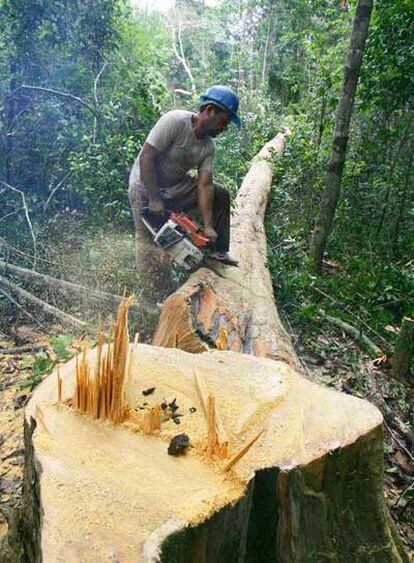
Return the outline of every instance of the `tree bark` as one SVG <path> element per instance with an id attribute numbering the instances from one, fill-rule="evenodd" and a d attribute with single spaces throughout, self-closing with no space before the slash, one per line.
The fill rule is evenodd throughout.
<path id="1" fill-rule="evenodd" d="M 368 35 L 369 24 L 373 0 L 359 0 L 357 5 L 347 58 L 345 63 L 341 97 L 336 111 L 334 132 L 328 165 L 326 180 L 312 238 L 310 252 L 316 268 L 319 273 L 322 269 L 322 262 L 327 240 L 331 231 L 341 185 L 346 153 L 349 131 L 349 126 L 354 104 L 355 97 L 362 60 L 363 49 Z"/>
<path id="2" fill-rule="evenodd" d="M 392 360 L 392 371 L 395 378 L 402 379 L 408 379 L 410 371 L 411 363 L 414 353 L 414 319 L 406 317 L 404 317 L 401 326 L 400 332 L 396 344 L 394 354 Z"/>

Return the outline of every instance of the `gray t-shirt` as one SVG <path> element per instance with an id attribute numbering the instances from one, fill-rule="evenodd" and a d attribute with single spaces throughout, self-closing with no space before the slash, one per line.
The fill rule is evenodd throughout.
<path id="1" fill-rule="evenodd" d="M 215 149 L 213 138 L 207 137 L 198 140 L 194 135 L 191 118 L 195 113 L 185 110 L 174 110 L 165 114 L 160 118 L 147 137 L 146 142 L 162 153 L 157 161 L 158 185 L 162 191 L 167 191 L 170 197 L 184 196 L 193 188 L 197 181 L 188 171 L 196 168 L 198 172 L 205 171 L 212 172 Z M 146 191 L 140 178 L 139 163 L 140 153 L 134 165 L 137 180 L 139 185 L 138 189 Z"/>

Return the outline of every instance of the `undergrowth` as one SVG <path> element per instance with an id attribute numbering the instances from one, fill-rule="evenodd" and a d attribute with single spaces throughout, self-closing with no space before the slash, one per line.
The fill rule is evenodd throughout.
<path id="1" fill-rule="evenodd" d="M 407 255 L 392 255 L 384 252 L 384 239 L 375 235 L 375 222 L 357 218 L 347 206 L 347 195 L 357 181 L 359 172 L 352 162 L 345 173 L 343 192 L 339 205 L 338 215 L 325 257 L 324 275 L 318 276 L 313 271 L 308 256 L 309 243 L 318 195 L 323 187 L 327 151 L 314 145 L 308 124 L 298 119 L 294 132 L 287 140 L 287 149 L 283 158 L 277 160 L 271 199 L 266 219 L 266 229 L 268 240 L 268 262 L 277 299 L 292 323 L 303 330 L 317 328 L 322 324 L 320 309 L 352 325 L 365 334 L 386 353 L 391 352 L 403 316 L 414 316 L 414 260 Z"/>

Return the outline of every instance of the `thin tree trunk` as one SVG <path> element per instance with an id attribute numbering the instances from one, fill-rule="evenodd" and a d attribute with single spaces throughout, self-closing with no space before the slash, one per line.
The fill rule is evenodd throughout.
<path id="1" fill-rule="evenodd" d="M 194 78 L 191 69 L 185 56 L 182 40 L 181 31 L 182 25 L 180 20 L 178 27 L 178 33 L 177 31 L 178 40 L 179 52 L 176 45 L 176 33 L 173 27 L 173 37 L 172 42 L 173 50 L 177 59 L 182 65 L 189 79 L 191 87 L 192 94 L 195 98 L 196 94 L 196 86 Z"/>
<path id="2" fill-rule="evenodd" d="M 245 74 L 244 63 L 243 59 L 245 52 L 245 30 L 246 12 L 244 2 L 243 0 L 240 5 L 240 18 L 242 22 L 241 29 L 240 46 L 238 54 L 238 89 L 244 88 L 245 83 Z"/>
<path id="3" fill-rule="evenodd" d="M 201 0 L 201 10 L 202 30 L 201 43 L 202 41 L 201 50 L 201 65 L 203 70 L 202 74 L 201 83 L 202 90 L 204 91 L 207 89 L 207 85 L 206 81 L 207 77 L 207 71 L 206 73 L 208 67 L 206 53 L 207 52 L 206 47 L 206 28 L 208 25 L 206 18 L 205 10 L 206 8 L 205 4 L 205 0 Z"/>
<path id="4" fill-rule="evenodd" d="M 316 144 L 318 151 L 319 151 L 325 125 L 324 122 L 325 122 L 326 110 L 327 98 L 327 94 L 325 91 L 322 96 L 322 99 L 318 125 L 318 130 Z"/>
<path id="5" fill-rule="evenodd" d="M 411 126 L 414 116 L 412 112 L 406 124 L 403 135 L 399 143 L 395 154 L 393 158 L 390 158 L 390 164 L 388 176 L 387 189 L 385 195 L 383 199 L 383 205 L 381 214 L 380 218 L 375 234 L 375 239 L 379 236 L 385 220 L 386 213 L 388 206 L 389 199 L 393 185 L 393 175 L 401 152 L 403 148 L 406 143 L 411 129 Z"/>
<path id="6" fill-rule="evenodd" d="M 410 371 L 411 361 L 414 354 L 414 319 L 406 317 L 404 317 L 402 323 L 399 336 L 395 347 L 395 351 L 392 360 L 392 371 L 395 378 L 402 379 L 406 379 Z"/>
<path id="7" fill-rule="evenodd" d="M 12 184 L 12 164 L 13 142 L 13 129 L 15 118 L 15 106 L 16 102 L 15 98 L 8 96 L 6 101 L 7 113 L 6 145 L 5 150 L 5 179 L 8 184 Z M 16 89 L 16 78 L 12 77 L 9 84 L 9 94 Z M 13 63 L 11 66 L 11 72 L 14 73 L 15 69 Z"/>
<path id="8" fill-rule="evenodd" d="M 261 79 L 262 87 L 264 87 L 266 78 L 267 70 L 267 62 L 269 43 L 270 39 L 271 25 L 272 22 L 271 17 L 271 12 L 269 15 L 269 19 L 267 32 L 266 37 L 264 49 L 262 65 Z"/>
<path id="9" fill-rule="evenodd" d="M 362 55 L 368 32 L 373 0 L 359 0 L 356 10 L 347 58 L 345 64 L 341 97 L 336 112 L 335 124 L 326 180 L 319 211 L 316 220 L 311 245 L 310 253 L 318 271 L 322 270 L 322 260 L 327 240 L 331 230 L 340 190 L 345 160 L 350 123 L 362 59 Z"/>
<path id="10" fill-rule="evenodd" d="M 407 198 L 408 189 L 409 187 L 412 174 L 412 169 L 414 154 L 414 144 L 410 154 L 409 160 L 408 167 L 405 179 L 403 191 L 401 197 L 399 208 L 398 215 L 396 219 L 395 226 L 393 241 L 393 253 L 395 254 L 397 249 L 400 226 L 402 222 L 404 213 L 405 206 Z"/>

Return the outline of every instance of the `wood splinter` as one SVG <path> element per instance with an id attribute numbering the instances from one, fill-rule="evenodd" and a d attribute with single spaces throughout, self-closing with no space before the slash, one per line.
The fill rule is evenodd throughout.
<path id="1" fill-rule="evenodd" d="M 265 430 L 264 427 L 259 433 L 242 447 L 229 461 L 224 468 L 225 473 L 226 472 L 232 468 L 250 449 L 260 437 L 264 434 Z"/>
<path id="2" fill-rule="evenodd" d="M 62 381 L 60 373 L 60 368 L 58 364 L 57 369 L 57 394 L 58 404 L 60 405 L 62 402 Z"/>
<path id="3" fill-rule="evenodd" d="M 98 338 L 95 370 L 92 374 L 90 369 L 87 352 L 87 346 L 85 345 L 79 359 L 76 356 L 76 384 L 73 402 L 75 409 L 94 418 L 110 420 L 114 424 L 122 423 L 125 419 L 127 411 L 126 400 L 126 388 L 128 380 L 131 353 L 133 346 L 129 343 L 128 320 L 128 312 L 133 302 L 133 296 L 123 299 L 118 309 L 117 319 L 107 340 L 107 348 L 104 354 L 103 349 L 106 336 L 101 332 Z"/>
<path id="4" fill-rule="evenodd" d="M 143 418 L 142 429 L 145 435 L 149 435 L 153 434 L 155 430 L 161 430 L 161 419 L 162 411 L 161 406 L 157 405 L 149 410 L 145 411 Z"/>
<path id="5" fill-rule="evenodd" d="M 214 396 L 210 394 L 207 399 L 207 426 L 208 430 L 207 447 L 207 452 L 209 456 L 213 456 L 215 452 L 218 445 L 218 438 L 216 428 L 216 418 L 215 401 Z"/>
<path id="6" fill-rule="evenodd" d="M 207 422 L 208 431 L 207 450 L 209 456 L 215 455 L 222 459 L 228 458 L 228 437 L 220 416 L 217 410 L 214 396 L 208 394 L 204 378 L 201 374 L 194 372 L 195 380 L 199 396 Z"/>

